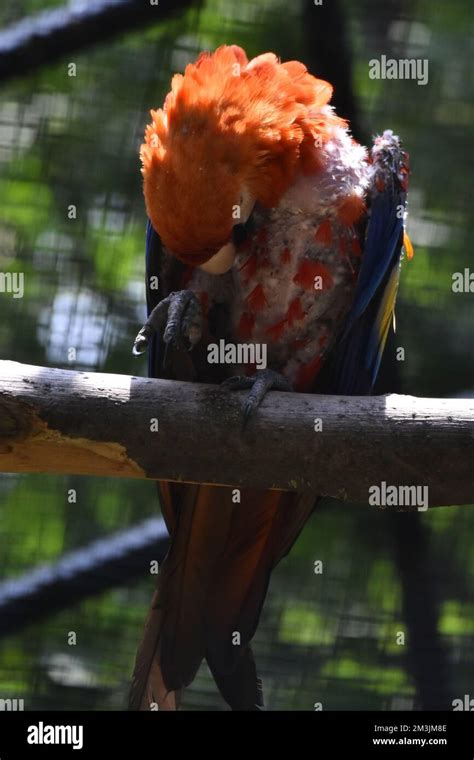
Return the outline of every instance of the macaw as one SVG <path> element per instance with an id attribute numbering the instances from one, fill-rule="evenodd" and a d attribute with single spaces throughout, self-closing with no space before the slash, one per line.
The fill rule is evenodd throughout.
<path id="1" fill-rule="evenodd" d="M 204 54 L 174 77 L 162 110 L 153 110 L 140 152 L 148 223 L 146 238 L 146 283 L 148 320 L 137 335 L 133 349 L 136 356 L 148 349 L 149 375 L 155 377 L 223 384 L 230 390 L 249 389 L 243 407 L 243 424 L 248 424 L 268 390 L 314 392 L 323 365 L 331 366 L 329 393 L 361 395 L 371 392 L 393 318 L 403 245 L 410 258 L 413 250 L 404 230 L 409 162 L 398 137 L 388 130 L 376 137 L 370 153 L 350 136 L 348 125 L 331 107 L 332 85 L 311 75 L 301 62 L 282 62 L 271 52 L 249 60 L 242 49 L 232 44 Z M 164 517 L 172 540 L 162 567 L 135 666 L 130 695 L 130 709 L 178 709 L 181 689 L 191 683 L 204 657 L 223 697 L 233 710 L 261 710 L 264 700 L 250 644 L 257 627 L 272 569 L 289 551 L 318 501 L 312 494 L 272 490 L 241 489 L 240 503 L 234 503 L 232 487 L 162 482 L 158 484 Z M 208 348 L 223 340 L 228 344 L 266 345 L 267 368 L 210 363 Z"/>

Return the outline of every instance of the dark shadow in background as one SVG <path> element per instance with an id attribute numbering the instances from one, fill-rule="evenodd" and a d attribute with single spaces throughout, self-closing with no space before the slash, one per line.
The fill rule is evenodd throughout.
<path id="1" fill-rule="evenodd" d="M 72 604 L 87 596 L 117 585 L 129 584 L 132 577 L 143 575 L 145 565 L 157 557 L 157 548 L 165 552 L 166 536 L 143 531 L 142 541 L 132 541 L 140 525 L 120 537 L 104 540 L 65 557 L 48 571 L 36 570 L 19 580 L 0 587 L 1 634 L 12 633 L 33 621 Z M 431 569 L 430 535 L 417 512 L 382 515 L 402 585 L 403 597 L 403 612 L 408 631 L 406 664 L 416 686 L 419 706 L 423 709 L 448 709 L 449 679 L 447 658 L 438 633 L 439 592 Z M 80 16 L 62 8 L 26 20 L 0 33 L 0 79 L 4 81 L 55 61 L 65 55 L 139 26 L 153 23 L 183 8 L 200 4 L 186 0 L 160 0 L 159 12 L 147 2 L 130 0 L 116 2 L 92 0 Z M 354 136 L 367 143 L 366 125 L 360 125 L 352 85 L 351 55 L 346 20 L 340 3 L 333 1 L 316 8 L 311 0 L 305 0 L 303 17 L 305 50 L 285 50 L 283 57 L 303 60 L 311 71 L 331 82 L 335 88 L 334 102 L 340 114 L 350 120 Z M 375 393 L 400 392 L 398 365 L 389 344 Z M 384 35 L 394 9 L 388 2 L 376 19 L 367 19 Z"/>

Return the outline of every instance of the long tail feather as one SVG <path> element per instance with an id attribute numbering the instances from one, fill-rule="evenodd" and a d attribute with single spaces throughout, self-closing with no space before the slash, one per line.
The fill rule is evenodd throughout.
<path id="1" fill-rule="evenodd" d="M 177 709 L 180 689 L 192 681 L 205 655 L 220 692 L 234 710 L 253 710 L 263 708 L 262 689 L 249 643 L 256 629 L 267 590 L 271 570 L 290 548 L 314 507 L 314 497 L 278 491 L 260 491 L 241 489 L 241 503 L 234 503 L 232 487 L 189 485 L 173 493 L 175 522 L 169 552 L 161 568 L 155 593 L 136 660 L 130 697 L 130 709 L 147 709 L 155 702 L 159 709 Z"/>
<path id="2" fill-rule="evenodd" d="M 155 709 L 172 711 L 177 709 L 179 702 L 179 693 L 171 692 L 166 688 L 159 663 L 159 640 L 162 621 L 162 616 L 158 605 L 158 589 L 154 595 L 144 629 L 143 637 L 137 654 L 135 667 L 131 684 L 128 706 L 130 710 L 150 710 Z"/>
<path id="3" fill-rule="evenodd" d="M 241 492 L 241 503 L 234 512 L 230 537 L 221 562 L 216 569 L 215 581 L 207 601 L 206 629 L 208 662 L 212 662 L 213 673 L 219 673 L 223 676 L 235 673 L 238 681 L 241 656 L 254 634 L 257 627 L 267 590 L 272 569 L 290 549 L 315 506 L 315 497 L 310 494 L 304 495 L 278 491 L 256 491 L 248 489 Z"/>
<path id="4" fill-rule="evenodd" d="M 258 678 L 253 654 L 250 646 L 247 646 L 242 653 L 233 672 L 229 674 L 222 674 L 214 667 L 212 653 L 207 653 L 206 658 L 215 681 L 223 698 L 234 711 L 264 710 L 263 688 L 261 680 Z"/>
<path id="5" fill-rule="evenodd" d="M 213 571 L 227 541 L 233 506 L 230 489 L 215 487 L 189 485 L 182 489 L 176 504 L 176 520 L 168 554 L 160 570 L 157 587 L 147 620 L 144 635 L 137 654 L 133 677 L 130 703 L 131 709 L 149 709 L 149 695 L 154 695 L 159 703 L 165 704 L 168 693 L 178 691 L 192 681 L 205 654 L 206 645 L 205 624 L 205 607 L 208 590 L 213 578 Z"/>

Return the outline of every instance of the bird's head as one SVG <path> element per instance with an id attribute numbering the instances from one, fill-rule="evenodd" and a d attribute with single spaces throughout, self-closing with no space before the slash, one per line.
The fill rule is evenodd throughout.
<path id="1" fill-rule="evenodd" d="M 214 273 L 226 272 L 232 264 L 235 250 L 231 241 L 233 226 L 246 221 L 257 201 L 265 207 L 275 206 L 298 172 L 315 171 L 318 161 L 318 148 L 327 140 L 334 125 L 343 123 L 327 104 L 333 91 L 329 84 L 310 75 L 303 64 L 295 61 L 281 64 L 274 54 L 268 53 L 249 61 L 244 51 L 236 46 L 222 46 L 212 54 L 203 52 L 195 63 L 187 66 L 184 75 L 174 75 L 163 109 L 151 112 L 152 121 L 146 128 L 145 141 L 140 150 L 147 212 L 153 226 L 170 252 L 191 266 L 200 266 Z"/>

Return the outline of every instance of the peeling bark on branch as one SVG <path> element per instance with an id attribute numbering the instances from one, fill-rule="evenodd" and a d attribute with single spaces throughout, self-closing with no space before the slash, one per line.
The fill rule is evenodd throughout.
<path id="1" fill-rule="evenodd" d="M 219 387 L 118 375 L 79 372 L 0 362 L 0 471 L 58 473 L 216 483 L 246 487 L 312 490 L 316 493 L 367 503 L 369 486 L 381 484 L 429 486 L 429 506 L 474 503 L 472 479 L 474 400 L 413 398 L 409 396 L 343 397 L 271 392 L 244 432 L 241 427 L 241 410 L 245 393 L 225 391 Z M 321 420 L 322 430 L 315 433 L 315 419 Z"/>

